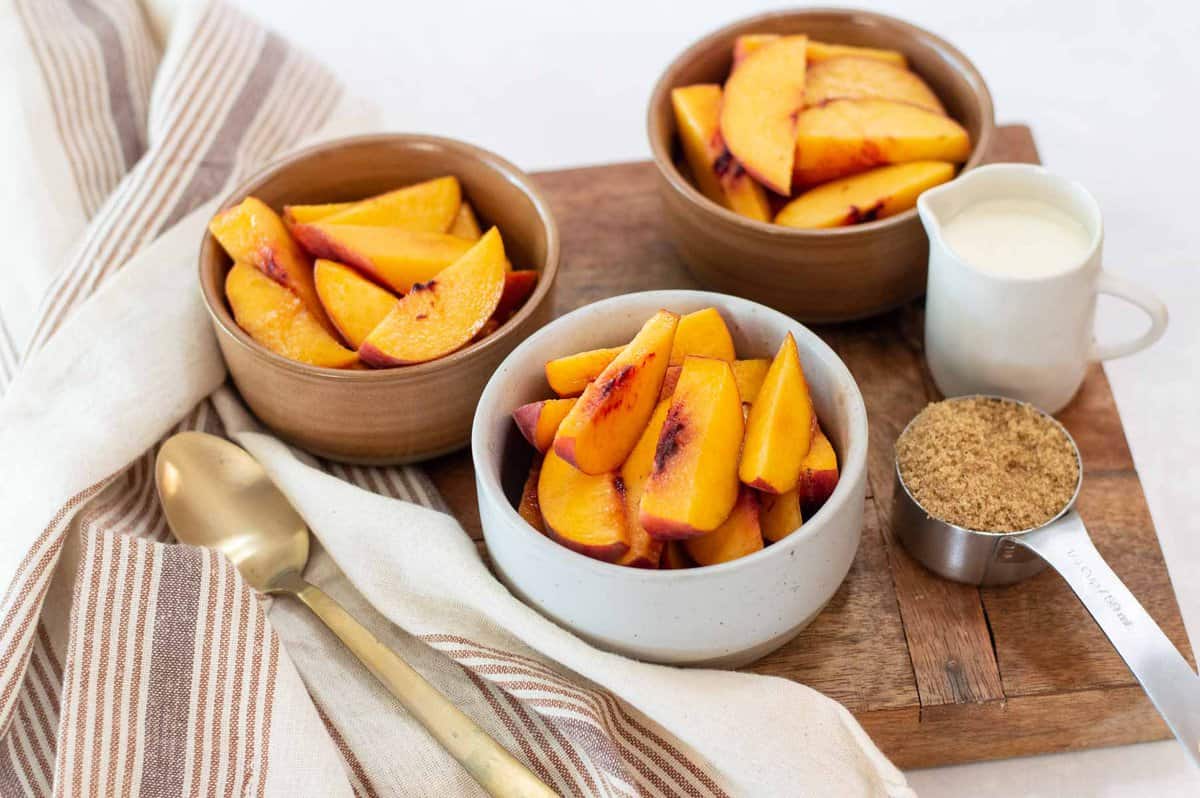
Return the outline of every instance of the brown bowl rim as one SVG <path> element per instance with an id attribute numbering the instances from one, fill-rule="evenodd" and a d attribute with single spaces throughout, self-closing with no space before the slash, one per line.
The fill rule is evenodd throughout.
<path id="1" fill-rule="evenodd" d="M 428 134 L 384 133 L 342 137 L 321 142 L 289 153 L 273 160 L 257 170 L 224 196 L 213 213 L 227 209 L 248 195 L 252 187 L 279 173 L 298 161 L 341 147 L 396 142 L 457 150 L 482 162 L 525 193 L 533 204 L 546 235 L 546 254 L 536 289 L 520 309 L 493 334 L 441 358 L 419 364 L 382 369 L 358 370 L 329 368 L 301 362 L 273 352 L 252 339 L 233 319 L 223 297 L 213 297 L 204 276 L 210 250 L 218 247 L 206 225 L 201 243 L 198 261 L 201 294 L 210 318 L 220 331 L 257 356 L 287 370 L 314 377 L 347 382 L 375 382 L 429 374 L 455 365 L 499 342 L 519 327 L 547 297 L 556 278 L 561 258 L 561 242 L 558 228 L 548 203 L 529 175 L 495 153 L 462 141 Z"/>
<path id="2" fill-rule="evenodd" d="M 831 7 L 816 7 L 769 12 L 743 18 L 711 31 L 689 46 L 669 63 L 654 86 L 647 109 L 647 133 L 654 163 L 674 190 L 703 212 L 716 214 L 727 222 L 760 235 L 775 238 L 806 240 L 859 236 L 889 227 L 901 225 L 917 218 L 916 207 L 888 218 L 843 227 L 820 229 L 795 228 L 755 220 L 733 212 L 705 196 L 676 167 L 670 151 L 665 151 L 659 134 L 656 110 L 665 103 L 681 68 L 736 29 L 777 20 L 822 15 L 842 17 L 848 21 L 865 18 L 876 24 L 901 29 L 936 49 L 960 66 L 978 86 L 974 93 L 983 113 L 980 134 L 967 161 L 951 183 L 967 171 L 980 165 L 989 149 L 995 128 L 994 104 L 986 82 L 976 66 L 964 53 L 944 39 L 925 29 L 899 18 L 867 10 Z"/>

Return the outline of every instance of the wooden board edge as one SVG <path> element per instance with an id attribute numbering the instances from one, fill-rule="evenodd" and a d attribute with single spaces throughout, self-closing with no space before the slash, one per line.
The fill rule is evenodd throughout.
<path id="1" fill-rule="evenodd" d="M 914 769 L 1130 744 L 1170 738 L 1169 730 L 1139 686 L 1020 697 L 982 703 L 946 705 L 920 710 L 913 708 L 878 710 L 852 713 L 880 749 L 901 769 Z"/>

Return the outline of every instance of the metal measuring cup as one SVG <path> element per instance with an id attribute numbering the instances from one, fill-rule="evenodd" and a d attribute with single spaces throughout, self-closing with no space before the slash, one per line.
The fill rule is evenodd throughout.
<path id="1" fill-rule="evenodd" d="M 980 586 L 1009 585 L 1034 575 L 1049 565 L 1061 575 L 1114 646 L 1192 760 L 1200 767 L 1200 678 L 1125 585 L 1101 557 L 1090 538 L 1075 505 L 1083 480 L 1082 462 L 1076 442 L 1058 421 L 1034 407 L 1028 406 L 1058 426 L 1074 450 L 1079 475 L 1072 497 L 1056 517 L 1037 527 L 1015 532 L 991 532 L 972 530 L 937 519 L 923 509 L 905 485 L 896 456 L 892 522 L 896 536 L 911 555 L 935 573 L 950 580 Z M 945 401 L 985 398 L 1024 404 L 1004 397 L 965 396 Z"/>

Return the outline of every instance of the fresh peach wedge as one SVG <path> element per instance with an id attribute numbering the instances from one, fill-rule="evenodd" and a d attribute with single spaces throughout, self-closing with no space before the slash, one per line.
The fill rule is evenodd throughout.
<path id="1" fill-rule="evenodd" d="M 409 231 L 393 227 L 357 225 L 334 225 L 320 221 L 315 223 L 292 225 L 292 232 L 308 252 L 317 257 L 337 261 L 351 266 L 373 280 L 401 294 L 407 293 L 416 284 L 428 281 L 467 252 L 474 242 L 443 233 Z"/>
<path id="2" fill-rule="evenodd" d="M 739 491 L 735 505 L 727 518 L 714 531 L 684 540 L 684 547 L 693 560 L 700 566 L 714 565 L 734 560 L 761 550 L 764 546 L 760 522 L 760 510 L 758 493 L 744 486 Z"/>
<path id="3" fill-rule="evenodd" d="M 321 220 L 345 210 L 353 206 L 354 202 L 333 203 L 302 205 L 284 205 L 283 220 L 289 227 L 298 224 L 307 224 Z"/>
<path id="4" fill-rule="evenodd" d="M 555 435 L 562 421 L 577 401 L 575 398 L 545 400 L 526 404 L 513 411 L 513 418 L 522 434 L 538 452 L 544 453 L 551 447 Z"/>
<path id="5" fill-rule="evenodd" d="M 639 519 L 643 527 L 654 537 L 661 540 L 689 538 L 716 529 L 730 513 L 738 494 L 737 464 L 744 428 L 741 403 L 729 362 L 709 358 L 687 357 L 684 362 L 656 448 L 654 466 L 641 501 Z"/>
<path id="6" fill-rule="evenodd" d="M 743 62 L 749 55 L 763 46 L 778 40 L 782 36 L 779 34 L 743 34 L 736 38 L 733 49 L 733 67 L 735 68 Z"/>
<path id="7" fill-rule="evenodd" d="M 873 169 L 866 172 L 826 183 L 806 191 L 781 209 L 775 219 L 776 224 L 797 228 L 822 229 L 854 224 L 890 217 L 914 207 L 920 194 L 953 178 L 956 171 L 956 165 L 942 161 L 918 161 Z"/>
<path id="8" fill-rule="evenodd" d="M 537 531 L 544 533 L 545 528 L 538 497 L 538 486 L 541 468 L 541 457 L 536 457 L 531 465 L 529 474 L 524 484 L 521 497 L 518 506 L 518 514 Z"/>
<path id="9" fill-rule="evenodd" d="M 334 335 L 335 329 L 328 319 L 315 290 L 312 262 L 292 237 L 275 211 L 257 198 L 250 196 L 234 207 L 217 214 L 209 223 L 209 230 L 234 261 L 249 264 L 298 295 L 315 321 Z"/>
<path id="10" fill-rule="evenodd" d="M 803 460 L 811 445 L 811 433 L 815 418 L 811 400 L 794 339 L 789 332 L 767 373 L 758 396 L 751 406 L 738 472 L 742 483 L 765 492 L 781 494 L 795 489 L 800 477 Z"/>
<path id="11" fill-rule="evenodd" d="M 810 186 L 855 174 L 877 166 L 918 161 L 942 161 L 961 163 L 969 157 L 971 149 L 970 137 L 965 128 L 949 117 L 906 103 L 883 100 L 833 100 L 820 106 L 806 109 L 797 117 L 794 179 L 799 186 Z"/>
<path id="12" fill-rule="evenodd" d="M 832 494 L 838 482 L 839 475 L 836 451 L 818 424 L 812 438 L 811 445 L 802 465 L 802 473 L 799 485 L 801 503 L 805 514 L 811 516 Z"/>
<path id="13" fill-rule="evenodd" d="M 387 226 L 417 232 L 446 233 L 455 219 L 461 203 L 461 187 L 456 177 L 446 176 L 405 187 L 357 202 L 350 207 L 323 219 L 325 223 L 339 225 Z"/>
<path id="14" fill-rule="evenodd" d="M 354 352 L 343 347 L 314 317 L 298 296 L 251 266 L 238 262 L 230 270 L 225 281 L 225 291 L 237 324 L 256 341 L 270 350 L 290 359 L 328 368 L 349 368 L 356 364 L 357 358 Z"/>
<path id="15" fill-rule="evenodd" d="M 755 50 L 733 71 L 726 83 L 720 117 L 720 131 L 730 151 L 751 175 L 770 190 L 782 195 L 790 195 L 796 151 L 796 131 L 797 115 L 804 106 L 807 36 L 784 36 Z"/>
<path id="16" fill-rule="evenodd" d="M 617 469 L 629 455 L 654 410 L 668 363 L 679 315 L 660 309 L 642 328 L 630 343 L 587 387 L 559 427 L 553 446 L 558 455 L 585 473 L 598 474 Z"/>
<path id="17" fill-rule="evenodd" d="M 505 254 L 500 234 L 494 227 L 460 258 L 428 282 L 416 284 L 367 337 L 359 348 L 359 357 L 370 366 L 383 367 L 425 362 L 447 355 L 470 341 L 483 327 L 495 310 L 503 289 Z"/>
<path id="18" fill-rule="evenodd" d="M 670 357 L 670 365 L 680 366 L 686 356 L 692 355 L 732 361 L 737 357 L 733 340 L 729 330 L 719 312 L 714 308 L 710 307 L 684 315 L 680 319 L 675 335 Z"/>
<path id="19" fill-rule="evenodd" d="M 792 533 L 802 525 L 803 521 L 799 491 L 798 489 L 781 494 L 759 493 L 761 505 L 760 520 L 763 540 L 770 543 L 777 542 Z"/>
<path id="20" fill-rule="evenodd" d="M 333 261 L 317 259 L 314 269 L 316 291 L 330 319 L 344 340 L 357 350 L 367 336 L 391 311 L 399 303 L 397 297 L 366 279 L 349 267 Z"/>
<path id="21" fill-rule="evenodd" d="M 506 272 L 503 291 L 495 313 L 496 317 L 503 321 L 508 319 L 512 313 L 519 309 L 535 288 L 539 277 L 539 271 L 530 269 L 531 270 L 517 270 Z"/>
<path id="22" fill-rule="evenodd" d="M 765 358 L 737 360 L 731 364 L 742 403 L 753 404 L 758 396 L 769 369 L 771 361 Z"/>
<path id="23" fill-rule="evenodd" d="M 771 215 L 770 206 L 765 190 L 754 181 L 728 150 L 719 131 L 719 124 L 722 88 L 714 84 L 699 84 L 673 89 L 671 96 L 676 123 L 685 156 L 697 186 L 706 197 L 736 213 L 761 221 L 769 221 Z"/>
<path id="24" fill-rule="evenodd" d="M 652 537 L 642 526 L 639 519 L 640 504 L 646 483 L 653 469 L 658 440 L 670 406 L 670 401 L 660 401 L 632 451 L 621 467 L 620 476 L 624 487 L 628 521 L 630 532 L 630 549 L 617 563 L 634 567 L 657 568 L 663 551 L 663 542 Z"/>
<path id="25" fill-rule="evenodd" d="M 561 397 L 577 396 L 624 350 L 622 346 L 587 351 L 555 359 L 547 362 L 545 366 L 546 377 L 551 388 Z"/>
<path id="26" fill-rule="evenodd" d="M 613 473 L 586 475 L 561 458 L 551 448 L 543 461 L 537 487 L 537 494 L 546 534 L 565 546 L 587 556 L 606 561 L 618 560 L 630 549 L 630 537 L 623 496 L 618 476 Z"/>
<path id="27" fill-rule="evenodd" d="M 834 59 L 849 57 L 869 59 L 890 64 L 897 67 L 907 68 L 907 60 L 904 54 L 896 50 L 836 44 L 810 40 L 807 56 L 810 64 L 815 64 Z"/>
<path id="28" fill-rule="evenodd" d="M 945 109 L 933 90 L 915 73 L 892 64 L 869 58 L 843 57 L 823 61 L 810 67 L 806 79 L 806 104 L 811 107 L 839 99 L 875 99 L 905 102 L 945 116 Z"/>
<path id="29" fill-rule="evenodd" d="M 806 51 L 807 63 L 811 65 L 836 58 L 852 57 L 870 59 L 887 63 L 902 68 L 907 66 L 907 60 L 903 53 L 894 50 L 831 44 L 810 39 Z M 751 53 L 766 44 L 778 39 L 780 34 L 745 34 L 736 38 L 733 53 L 733 62 L 735 67 Z"/>
<path id="30" fill-rule="evenodd" d="M 447 232 L 452 235 L 472 241 L 476 241 L 481 237 L 482 232 L 472 206 L 467 201 L 463 200 L 451 225 Z"/>
<path id="31" fill-rule="evenodd" d="M 685 541 L 674 540 L 665 542 L 660 561 L 659 568 L 663 570 L 678 570 L 696 567 L 696 563 L 692 560 L 685 547 Z"/>
<path id="32" fill-rule="evenodd" d="M 731 365 L 741 400 L 744 404 L 751 404 L 757 396 L 770 365 L 770 360 L 764 359 L 733 360 Z M 670 366 L 667 371 L 660 394 L 660 399 L 666 399 L 673 395 L 676 387 L 681 370 L 681 366 Z"/>

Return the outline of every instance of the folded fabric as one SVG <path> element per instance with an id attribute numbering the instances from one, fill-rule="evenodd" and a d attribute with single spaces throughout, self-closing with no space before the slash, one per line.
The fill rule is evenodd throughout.
<path id="1" fill-rule="evenodd" d="M 173 542 L 153 490 L 153 460 L 161 440 L 178 429 L 198 429 L 231 437 L 259 459 L 319 539 L 307 573 L 562 795 L 668 796 L 911 795 L 901 774 L 882 756 L 844 707 L 800 685 L 768 677 L 647 665 L 596 650 L 520 603 L 489 573 L 477 550 L 419 468 L 359 468 L 320 461 L 289 448 L 258 427 L 229 387 L 200 297 L 194 256 L 215 200 L 267 160 L 309 139 L 347 131 L 363 116 L 324 69 L 228 6 L 210 3 L 182 11 L 162 49 L 137 3 L 12 0 L 16 8 L 0 22 L 21 105 L 20 126 L 5 121 L 2 156 L 16 184 L 37 196 L 3 226 L 28 248 L 10 252 L 0 294 L 0 502 L 10 513 L 0 555 L 0 795 L 480 796 L 479 788 L 311 616 L 294 602 L 257 597 L 223 556 Z"/>

